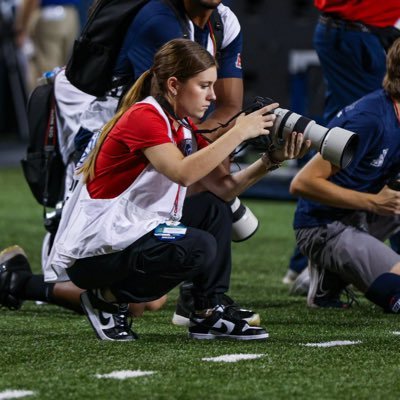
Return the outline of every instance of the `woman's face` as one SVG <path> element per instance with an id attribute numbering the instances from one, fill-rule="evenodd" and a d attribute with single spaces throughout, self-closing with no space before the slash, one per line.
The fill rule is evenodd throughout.
<path id="1" fill-rule="evenodd" d="M 217 74 L 216 67 L 212 67 L 194 76 L 184 83 L 177 82 L 176 90 L 177 94 L 175 97 L 175 113 L 181 118 L 188 116 L 193 118 L 201 119 L 211 104 L 216 98 L 214 91 L 214 84 L 217 78 Z"/>

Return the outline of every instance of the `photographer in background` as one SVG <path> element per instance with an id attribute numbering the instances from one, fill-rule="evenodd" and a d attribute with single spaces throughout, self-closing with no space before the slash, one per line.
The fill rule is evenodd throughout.
<path id="1" fill-rule="evenodd" d="M 314 0 L 314 5 L 321 13 L 314 32 L 313 45 L 318 55 L 326 86 L 325 97 L 324 120 L 326 124 L 342 109 L 362 97 L 381 87 L 386 68 L 386 53 L 394 40 L 400 36 L 400 2 L 396 0 L 377 1 L 373 0 Z M 293 284 L 291 294 L 303 294 L 308 285 L 308 275 L 306 270 L 298 277 L 299 273 L 307 266 L 307 260 L 296 247 L 290 262 L 289 268 L 283 280 L 287 284 Z M 400 235 L 395 235 L 390 238 L 392 248 L 396 251 L 400 251 Z"/>
<path id="2" fill-rule="evenodd" d="M 314 34 L 313 43 L 321 64 L 326 85 L 326 89 L 324 117 L 326 123 L 330 121 L 339 110 L 365 95 L 380 88 L 386 67 L 385 54 L 394 40 L 400 36 L 400 2 L 396 0 L 387 0 L 378 2 L 374 0 L 314 0 L 315 7 L 321 12 Z"/>
<path id="3" fill-rule="evenodd" d="M 29 82 L 31 91 L 37 84 L 37 79 L 41 77 L 44 72 L 49 71 L 56 67 L 65 65 L 69 57 L 72 50 L 74 41 L 78 35 L 80 28 L 79 16 L 77 7 L 79 6 L 81 0 L 21 0 L 21 4 L 18 10 L 16 21 L 17 42 L 21 47 L 28 37 L 32 40 L 33 46 L 33 54 L 30 63 L 30 71 Z"/>
<path id="4" fill-rule="evenodd" d="M 310 280 L 307 302 L 309 307 L 323 307 L 345 308 L 349 305 L 341 301 L 340 294 L 347 285 L 352 284 L 365 294 L 367 298 L 387 311 L 396 313 L 400 311 L 400 255 L 382 242 L 400 228 L 400 192 L 390 189 L 388 182 L 400 172 L 400 38 L 392 45 L 387 57 L 387 70 L 383 83 L 383 88 L 364 97 L 339 112 L 331 122 L 330 127 L 338 126 L 357 132 L 359 136 L 359 143 L 354 159 L 346 169 L 340 170 L 316 154 L 295 177 L 291 185 L 291 193 L 301 196 L 296 209 L 294 225 L 297 243 L 301 251 L 309 258 Z"/>

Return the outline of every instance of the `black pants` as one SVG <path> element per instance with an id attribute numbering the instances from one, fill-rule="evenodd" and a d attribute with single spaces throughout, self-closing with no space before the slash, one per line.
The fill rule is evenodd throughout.
<path id="1" fill-rule="evenodd" d="M 122 251 L 105 255 L 91 257 L 77 260 L 73 266 L 67 270 L 69 276 L 72 282 L 83 289 L 104 288 L 110 288 L 119 302 L 144 302 L 156 299 L 165 294 L 184 280 L 192 280 L 194 285 L 193 292 L 196 308 L 200 309 L 212 307 L 220 302 L 220 296 L 228 290 L 231 271 L 231 237 L 232 217 L 230 208 L 226 203 L 210 193 L 200 193 L 185 200 L 181 222 L 188 227 L 186 235 L 182 238 L 175 241 L 161 241 L 154 236 L 152 231 Z"/>

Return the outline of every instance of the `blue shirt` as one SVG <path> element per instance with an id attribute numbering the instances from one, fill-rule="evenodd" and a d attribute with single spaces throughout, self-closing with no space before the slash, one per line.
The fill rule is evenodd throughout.
<path id="1" fill-rule="evenodd" d="M 328 125 L 329 128 L 337 126 L 356 132 L 359 136 L 359 143 L 353 159 L 348 167 L 329 178 L 330 181 L 342 187 L 361 192 L 370 193 L 378 193 L 388 181 L 396 172 L 400 172 L 400 124 L 395 112 L 393 102 L 381 88 L 362 98 L 339 112 Z M 341 219 L 353 211 L 351 210 L 332 207 L 313 201 L 300 198 L 295 212 L 294 225 L 295 229 L 319 226 Z"/>
<path id="2" fill-rule="evenodd" d="M 78 7 L 80 4 L 81 0 L 41 0 L 41 7 L 50 6 L 60 5 L 63 6 L 74 6 Z"/>
<path id="3" fill-rule="evenodd" d="M 153 56 L 161 46 L 172 39 L 183 37 L 183 32 L 175 13 L 168 5 L 159 0 L 150 0 L 137 14 L 129 28 L 119 55 L 114 72 L 115 76 L 133 75 L 137 78 L 153 65 Z M 228 7 L 221 5 L 217 8 L 221 15 L 224 29 L 224 37 L 221 50 L 221 55 L 219 59 L 218 78 L 224 78 L 233 77 L 242 78 L 242 73 L 240 57 L 242 50 L 242 36 L 237 18 Z M 208 25 L 201 29 L 189 22 L 191 38 L 206 48 L 210 48 L 210 33 Z"/>

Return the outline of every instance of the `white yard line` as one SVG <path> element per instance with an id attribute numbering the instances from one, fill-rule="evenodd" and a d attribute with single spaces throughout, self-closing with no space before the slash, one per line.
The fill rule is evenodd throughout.
<path id="1" fill-rule="evenodd" d="M 13 399 L 15 399 L 33 395 L 34 393 L 33 391 L 23 390 L 5 390 L 7 391 L 0 392 L 0 400 Z"/>
<path id="2" fill-rule="evenodd" d="M 400 331 L 393 331 L 392 334 L 395 335 L 400 335 Z"/>
<path id="3" fill-rule="evenodd" d="M 353 341 L 345 340 L 343 341 L 334 341 L 315 343 L 310 343 L 302 344 L 303 346 L 310 347 L 331 347 L 340 346 L 353 345 L 363 343 L 360 341 Z"/>
<path id="4" fill-rule="evenodd" d="M 138 370 L 134 371 L 130 370 L 123 370 L 121 371 L 114 371 L 110 373 L 106 374 L 96 374 L 97 379 L 98 378 L 106 378 L 119 379 L 121 380 L 130 378 L 134 378 L 138 377 L 151 375 L 155 373 L 154 371 L 144 371 Z"/>
<path id="5" fill-rule="evenodd" d="M 202 361 L 223 362 L 230 362 L 228 363 L 237 362 L 243 360 L 247 360 L 260 358 L 264 356 L 264 354 L 226 354 L 228 355 L 223 355 L 216 357 L 212 357 L 202 358 Z"/>

